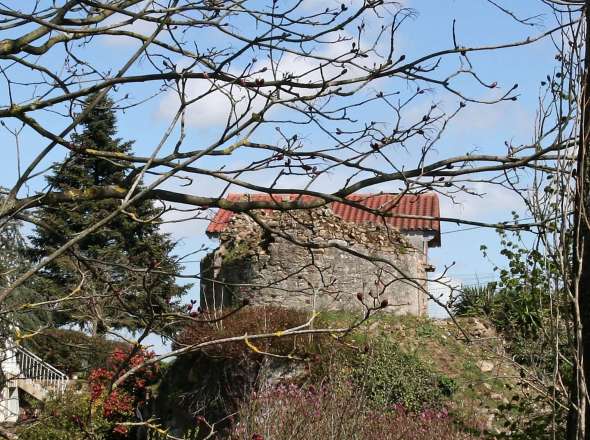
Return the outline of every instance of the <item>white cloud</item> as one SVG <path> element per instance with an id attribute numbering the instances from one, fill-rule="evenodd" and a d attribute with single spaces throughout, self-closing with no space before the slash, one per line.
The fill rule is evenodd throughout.
<path id="1" fill-rule="evenodd" d="M 170 223 L 164 223 L 161 227 L 162 231 L 172 234 L 175 239 L 180 240 L 193 237 L 205 237 L 205 230 L 212 213 L 208 210 L 202 211 L 193 206 L 176 203 L 169 203 L 166 205 L 175 209 L 166 213 L 163 220 Z M 197 176 L 191 185 L 187 186 L 182 186 L 174 181 L 170 181 L 161 188 L 172 191 L 199 196 L 214 197 L 221 196 L 226 184 L 220 180 L 205 176 Z"/>
<path id="2" fill-rule="evenodd" d="M 107 27 L 111 30 L 116 31 L 126 31 L 136 33 L 145 36 L 150 36 L 155 30 L 158 24 L 154 21 L 148 21 L 139 19 L 135 19 L 125 14 L 115 13 L 101 23 L 101 27 Z M 105 35 L 101 41 L 106 45 L 112 47 L 123 47 L 136 46 L 142 42 L 135 38 L 119 35 Z M 130 12 L 136 13 L 140 13 L 152 2 L 143 1 L 130 8 Z M 131 24 L 124 24 L 132 20 Z"/>
<path id="3" fill-rule="evenodd" d="M 202 129 L 224 128 L 228 121 L 233 122 L 242 118 L 247 119 L 253 112 L 260 112 L 264 105 L 264 98 L 247 89 L 236 84 L 230 84 L 203 79 L 187 80 L 184 96 L 186 101 L 196 100 L 188 106 L 186 112 L 186 124 Z M 180 106 L 179 94 L 175 91 L 166 93 L 160 103 L 157 113 L 157 117 L 167 119 L 173 118 Z"/>
<path id="4" fill-rule="evenodd" d="M 184 93 L 186 101 L 195 100 L 188 108 L 186 121 L 189 125 L 202 129 L 218 129 L 225 126 L 228 120 L 233 121 L 242 117 L 247 117 L 254 112 L 260 112 L 266 102 L 266 98 L 253 91 L 239 85 L 205 79 L 194 79 L 187 81 Z M 340 64 L 328 63 L 324 60 L 317 59 L 312 56 L 303 56 L 285 51 L 274 67 L 268 59 L 260 60 L 253 70 L 262 72 L 247 80 L 263 79 L 265 82 L 283 79 L 284 75 L 293 75 L 294 80 L 301 84 L 316 83 L 339 76 L 339 80 L 367 74 L 363 69 L 346 63 L 347 74 L 342 74 L 343 68 Z M 320 45 L 314 55 L 331 60 L 339 58 L 346 60 L 351 48 L 351 35 L 342 30 L 338 35 L 341 39 L 332 43 Z M 180 100 L 177 91 L 170 91 L 161 99 L 157 117 L 167 119 L 174 116 L 179 108 Z M 280 99 L 285 100 L 299 96 L 308 97 L 317 93 L 318 89 L 303 87 L 294 87 L 288 92 L 283 91 Z M 363 59 L 363 64 L 368 66 L 380 60 L 372 53 L 369 57 Z M 284 105 L 274 107 L 274 112 L 290 111 Z M 268 95 L 274 90 L 268 87 L 260 87 L 260 91 Z M 240 71 L 231 71 L 233 75 L 240 76 Z M 178 62 L 177 66 L 183 66 L 183 62 Z"/>
<path id="5" fill-rule="evenodd" d="M 449 130 L 449 134 L 458 136 L 468 134 L 478 134 L 481 139 L 496 137 L 500 131 L 510 137 L 515 137 L 522 141 L 528 141 L 532 138 L 535 118 L 534 112 L 527 110 L 520 101 L 515 102 L 511 101 L 505 101 L 492 105 L 485 105 L 469 104 L 467 108 L 461 113 L 459 118 L 455 120 Z M 490 136 L 485 136 L 487 131 Z"/>
<path id="6" fill-rule="evenodd" d="M 114 30 L 120 30 L 132 32 L 146 37 L 151 35 L 155 30 L 157 25 L 155 22 L 142 20 L 136 20 L 131 24 L 118 27 Z M 112 47 L 122 47 L 137 46 L 143 43 L 141 40 L 132 37 L 121 35 L 105 35 L 103 41 L 105 45 Z"/>
<path id="7" fill-rule="evenodd" d="M 477 182 L 469 185 L 472 190 L 483 195 L 481 197 L 464 193 L 460 193 L 455 196 L 453 201 L 447 197 L 440 197 L 441 208 L 441 212 L 443 216 L 463 219 L 498 222 L 511 220 L 512 216 L 511 211 L 521 212 L 524 208 L 523 201 L 516 192 L 498 185 Z"/>

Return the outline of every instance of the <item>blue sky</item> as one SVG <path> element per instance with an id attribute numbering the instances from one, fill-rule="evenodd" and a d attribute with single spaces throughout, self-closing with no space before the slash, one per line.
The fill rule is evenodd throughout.
<path id="1" fill-rule="evenodd" d="M 533 141 L 533 129 L 541 81 L 553 70 L 555 50 L 550 39 L 527 46 L 471 55 L 471 60 L 485 83 L 497 81 L 498 87 L 492 91 L 467 80 L 457 83 L 467 94 L 490 99 L 518 84 L 519 100 L 491 106 L 470 104 L 450 126 L 430 157 L 430 161 L 471 151 L 486 153 L 502 153 L 505 140 L 517 144 Z M 542 15 L 539 19 L 541 26 L 533 28 L 518 24 L 484 0 L 406 0 L 403 5 L 416 9 L 416 16 L 401 29 L 396 42 L 398 52 L 411 59 L 426 53 L 452 47 L 452 21 L 456 20 L 456 34 L 460 45 L 471 46 L 506 43 L 538 34 L 554 25 L 554 19 L 539 0 L 506 1 L 501 3 L 513 9 L 518 16 Z M 432 262 L 439 268 L 454 263 L 449 275 L 468 282 L 476 278 L 485 279 L 491 276 L 492 264 L 482 257 L 479 246 L 486 243 L 494 260 L 501 262 L 497 255 L 497 236 L 493 230 L 443 224 L 442 247 L 431 251 Z M 135 140 L 135 152 L 148 155 L 168 125 L 175 102 L 174 98 L 165 93 L 149 100 L 141 106 L 119 113 L 119 136 L 126 140 Z M 526 215 L 517 197 L 494 186 L 479 183 L 474 185 L 485 197 L 458 196 L 456 204 L 447 199 L 442 200 L 442 215 L 484 221 L 510 220 L 512 209 Z M 187 146 L 206 145 L 217 133 L 222 103 L 213 100 L 191 108 L 188 115 Z M 134 42 L 105 38 L 92 45 L 94 51 L 84 54 L 98 64 L 116 70 L 138 46 Z M 177 254 L 189 254 L 204 245 L 213 245 L 204 234 L 206 220 L 195 220 L 188 222 L 167 224 L 162 228 L 179 240 Z M 0 186 L 11 187 L 17 179 L 18 171 L 14 137 L 4 129 L 0 131 L 0 140 L 5 151 L 0 166 Z M 25 128 L 20 139 L 21 169 L 47 142 Z M 436 89 L 409 111 L 420 112 L 433 101 L 448 112 L 459 104 L 459 98 Z M 113 94 L 118 97 L 128 94 L 133 101 L 147 98 L 157 91 L 154 85 L 123 86 Z M 208 179 L 199 179 L 182 191 L 200 195 L 218 195 L 221 185 Z M 391 117 L 382 107 L 370 107 L 355 115 L 359 118 L 387 122 Z M 397 79 L 381 81 L 377 86 L 385 90 L 407 93 L 413 86 Z M 56 132 L 67 123 L 68 119 L 45 113 L 36 116 Z M 337 188 L 343 176 L 336 174 L 327 176 L 316 184 L 316 188 L 329 191 Z M 311 143 L 326 141 L 314 127 L 299 127 L 297 132 Z M 278 136 L 271 126 L 260 132 L 255 140 L 276 141 Z M 186 273 L 197 273 L 200 253 L 186 261 Z M 31 182 L 21 194 L 33 193 L 43 187 L 43 179 L 39 178 Z M 400 151 L 394 157 L 401 163 L 412 163 L 415 153 Z M 42 60 L 57 67 L 63 62 L 58 50 Z M 65 157 L 65 150 L 57 150 L 45 161 L 44 166 Z M 233 164 L 245 163 L 253 157 L 251 151 L 235 156 Z M 144 59 L 132 69 L 136 74 L 150 70 L 149 62 Z M 28 97 L 29 90 L 15 86 L 13 92 L 20 100 Z M 442 69 L 449 69 L 457 64 L 458 56 L 445 62 Z M 307 0 L 308 8 L 325 7 L 326 3 Z M 396 186 L 385 185 L 374 190 L 396 191 Z M 206 45 L 208 41 L 199 34 L 194 44 Z M 7 102 L 7 89 L 3 86 L 0 95 L 3 103 Z M 271 178 L 270 174 L 249 177 L 265 181 Z M 173 181 L 164 184 L 170 188 L 178 188 L 179 182 Z M 6 121 L 9 128 L 17 128 L 15 121 Z M 199 297 L 196 287 L 190 296 Z M 212 166 L 216 160 L 210 160 L 207 165 Z"/>

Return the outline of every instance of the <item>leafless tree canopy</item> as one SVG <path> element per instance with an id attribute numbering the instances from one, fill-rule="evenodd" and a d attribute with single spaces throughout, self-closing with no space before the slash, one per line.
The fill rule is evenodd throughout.
<path id="1" fill-rule="evenodd" d="M 18 155 L 32 159 L 19 163 L 19 177 L 3 202 L 3 216 L 25 216 L 38 206 L 82 199 L 121 198 L 121 209 L 105 218 L 105 222 L 124 211 L 126 206 L 143 197 L 161 200 L 168 206 L 189 205 L 200 209 L 220 206 L 239 211 L 264 207 L 270 203 L 228 203 L 220 199 L 231 184 L 243 191 L 313 194 L 328 200 L 342 200 L 345 196 L 362 190 L 411 191 L 435 190 L 449 196 L 459 191 L 470 191 L 465 181 L 484 172 L 488 181 L 516 168 L 536 169 L 545 157 L 553 157 L 564 145 L 550 139 L 542 144 L 508 147 L 503 155 L 464 154 L 442 158 L 431 154 L 447 125 L 474 103 L 492 104 L 518 98 L 518 85 L 511 85 L 491 99 L 482 96 L 499 85 L 485 82 L 470 61 L 470 54 L 529 44 L 551 36 L 568 22 L 535 33 L 521 41 L 508 41 L 484 47 L 464 47 L 455 35 L 448 40 L 447 49 L 431 53 L 405 54 L 398 49 L 398 34 L 414 12 L 395 2 L 369 1 L 348 6 L 337 4 L 320 8 L 307 2 L 274 3 L 114 1 L 105 3 L 80 1 L 48 6 L 39 2 L 4 10 L 2 45 L 3 75 L 7 91 L 1 113 L 6 131 L 13 134 Z M 165 95 L 163 112 L 169 117 L 169 124 L 152 144 L 138 146 L 143 156 L 116 156 L 127 164 L 137 182 L 142 178 L 150 183 L 145 190 L 126 192 L 110 187 L 91 188 L 82 192 L 59 193 L 49 188 L 32 194 L 29 183 L 42 176 L 54 151 L 114 159 L 108 153 L 75 147 L 68 139 L 84 115 L 80 110 L 80 101 L 95 91 L 97 101 L 108 93 L 116 94 L 118 109 L 132 111 L 158 95 Z M 111 59 L 103 45 L 122 40 L 129 48 L 127 59 Z M 204 181 L 216 191 L 188 192 L 167 189 Z M 187 128 L 190 122 L 211 122 L 207 135 L 197 137 Z M 441 89 L 456 99 L 440 109 L 431 92 Z M 325 194 L 317 190 L 330 177 L 337 182 L 335 191 Z M 460 87 L 467 81 L 477 84 L 479 93 L 468 94 Z M 282 209 L 298 208 L 301 203 L 282 203 Z M 478 224 L 465 218 L 454 221 Z M 26 135 L 27 146 L 18 140 Z M 376 115 L 373 122 L 366 115 Z"/>
<path id="2" fill-rule="evenodd" d="M 247 213 L 267 231 L 308 247 L 337 246 L 341 244 L 296 240 L 264 223 L 256 209 L 273 208 L 285 211 L 314 208 L 336 201 L 368 209 L 345 198 L 361 192 L 416 193 L 431 191 L 451 200 L 462 194 L 476 194 L 473 183 L 484 182 L 516 191 L 530 210 L 532 220 L 487 222 L 474 218 L 440 217 L 444 223 L 534 232 L 535 244 L 551 255 L 563 276 L 555 281 L 556 287 L 571 286 L 571 256 L 566 249 L 575 201 L 575 161 L 579 136 L 585 34 L 584 1 L 538 1 L 547 15 L 526 17 L 512 11 L 510 1 L 481 1 L 523 28 L 523 39 L 503 40 L 500 33 L 484 46 L 469 46 L 453 22 L 448 24 L 449 36 L 438 51 L 403 51 L 403 31 L 419 12 L 404 6 L 404 1 L 366 0 L 349 2 L 200 0 L 56 0 L 0 3 L 0 78 L 3 90 L 0 103 L 0 121 L 5 141 L 3 152 L 16 166 L 16 177 L 0 198 L 0 220 L 6 227 L 16 220 L 44 227 L 36 209 L 84 200 L 117 199 L 118 207 L 47 257 L 1 288 L 0 305 L 47 264 L 75 248 L 76 244 L 143 199 L 157 200 L 162 209 L 156 218 L 134 220 L 152 222 L 192 222 L 209 218 L 214 207 Z M 477 65 L 487 54 L 551 40 L 559 57 L 556 70 L 542 83 L 535 139 L 527 145 L 496 145 L 494 154 L 484 154 L 458 145 L 459 155 L 437 149 L 446 129 L 468 112 L 519 99 L 519 84 L 490 82 Z M 134 146 L 135 153 L 121 154 L 76 145 L 71 139 L 88 112 L 109 95 L 119 115 L 131 115 L 138 131 L 147 130 L 155 136 Z M 94 157 L 117 163 L 129 173 L 129 188 L 99 185 L 80 190 L 61 191 L 44 183 L 53 161 L 67 157 Z M 312 195 L 316 198 L 229 201 L 223 197 L 230 191 Z M 152 126 L 145 108 L 155 108 L 166 123 Z M 304 325 L 293 332 L 315 332 Z M 177 315 L 164 317 L 172 322 L 182 318 Z M 200 348 L 190 346 L 175 355 Z M 546 191 L 548 175 L 553 183 Z M 81 107 L 91 97 L 90 106 Z"/>

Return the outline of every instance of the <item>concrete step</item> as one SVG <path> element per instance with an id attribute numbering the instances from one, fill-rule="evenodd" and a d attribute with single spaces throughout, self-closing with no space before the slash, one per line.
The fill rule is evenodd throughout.
<path id="1" fill-rule="evenodd" d="M 24 391 L 36 399 L 42 401 L 46 399 L 49 395 L 51 391 L 50 389 L 39 382 L 34 380 L 28 379 L 14 379 L 16 386 Z"/>

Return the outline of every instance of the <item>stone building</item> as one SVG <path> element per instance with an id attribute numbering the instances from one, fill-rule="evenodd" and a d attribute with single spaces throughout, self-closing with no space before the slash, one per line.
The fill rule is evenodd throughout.
<path id="1" fill-rule="evenodd" d="M 419 195 L 365 194 L 350 196 L 348 200 L 374 210 L 370 212 L 346 204 L 334 202 L 320 208 L 294 211 L 260 210 L 255 212 L 258 219 L 278 234 L 262 228 L 252 217 L 220 209 L 208 225 L 207 235 L 219 239 L 219 247 L 201 261 L 201 306 L 209 308 L 219 308 L 240 304 L 245 300 L 254 305 L 273 305 L 314 310 L 321 309 L 359 309 L 386 305 L 385 309 L 394 313 L 422 315 L 426 313 L 428 299 L 424 293 L 428 272 L 433 270 L 428 261 L 428 248 L 440 246 L 439 206 L 437 194 L 428 193 Z M 272 200 L 266 194 L 229 194 L 228 200 Z M 295 199 L 295 194 L 281 197 Z"/>

